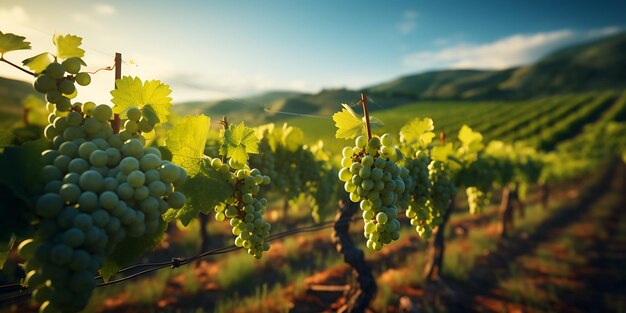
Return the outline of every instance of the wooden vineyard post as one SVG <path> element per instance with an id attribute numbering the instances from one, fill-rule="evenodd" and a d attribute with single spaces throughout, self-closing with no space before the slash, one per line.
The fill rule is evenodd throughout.
<path id="1" fill-rule="evenodd" d="M 549 197 L 549 187 L 547 182 L 543 182 L 545 183 L 541 184 L 541 204 L 543 209 L 545 209 L 548 207 Z"/>
<path id="2" fill-rule="evenodd" d="M 115 82 L 121 78 L 122 68 L 121 69 L 122 64 L 122 60 L 121 53 L 115 53 L 114 65 L 115 69 Z M 120 119 L 119 114 L 116 113 L 112 122 L 112 127 L 115 134 L 118 134 L 120 130 Z M 114 83 L 114 88 L 117 89 L 117 87 L 116 83 Z"/>
<path id="3" fill-rule="evenodd" d="M 502 189 L 502 196 L 500 208 L 500 211 L 502 215 L 501 225 L 500 227 L 501 233 L 500 237 L 503 239 L 507 239 L 513 226 L 513 203 L 512 205 L 513 197 L 513 193 L 510 188 L 507 186 Z"/>
<path id="4" fill-rule="evenodd" d="M 373 298 L 377 290 L 377 284 L 372 272 L 371 268 L 365 260 L 363 251 L 356 247 L 349 234 L 349 227 L 352 218 L 359 209 L 358 204 L 346 199 L 342 203 L 340 208 L 335 218 L 335 223 L 333 227 L 332 240 L 336 247 L 336 250 L 343 256 L 343 260 L 352 268 L 353 276 L 353 281 L 346 293 L 346 303 L 336 312 L 352 312 L 357 313 L 364 312 Z"/>

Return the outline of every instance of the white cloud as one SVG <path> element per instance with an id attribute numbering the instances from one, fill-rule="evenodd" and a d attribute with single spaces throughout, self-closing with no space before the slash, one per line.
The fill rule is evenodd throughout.
<path id="1" fill-rule="evenodd" d="M 30 21 L 30 18 L 23 7 L 18 5 L 13 6 L 8 8 L 0 8 L 0 20 L 8 24 L 15 23 L 25 23 Z"/>
<path id="2" fill-rule="evenodd" d="M 600 37 L 615 33 L 622 30 L 616 26 L 606 28 L 580 32 L 566 29 L 549 32 L 543 32 L 532 34 L 516 34 L 485 44 L 461 43 L 432 51 L 420 51 L 412 53 L 404 57 L 404 63 L 406 67 L 414 69 L 469 68 L 502 69 L 529 63 L 537 60 L 546 54 L 560 47 L 582 41 Z"/>
<path id="3" fill-rule="evenodd" d="M 114 15 L 116 12 L 116 8 L 110 5 L 106 4 L 96 4 L 94 7 L 95 11 L 99 14 L 104 15 Z"/>
<path id="4" fill-rule="evenodd" d="M 402 19 L 396 24 L 396 28 L 400 33 L 405 34 L 411 33 L 416 27 L 417 25 L 417 21 L 418 13 L 412 10 L 408 10 L 403 13 Z"/>

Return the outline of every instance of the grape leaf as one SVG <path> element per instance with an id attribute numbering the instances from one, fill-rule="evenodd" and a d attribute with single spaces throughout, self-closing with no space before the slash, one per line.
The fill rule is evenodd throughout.
<path id="1" fill-rule="evenodd" d="M 157 80 L 143 82 L 138 78 L 133 78 L 129 76 L 125 76 L 121 79 L 115 81 L 117 89 L 110 91 L 113 98 L 111 101 L 116 105 L 113 108 L 113 112 L 120 115 L 121 118 L 126 118 L 126 111 L 132 107 L 139 107 L 143 109 L 148 118 L 155 119 L 162 123 L 166 121 L 172 106 L 170 97 L 171 91 L 168 85 L 164 84 Z"/>
<path id="2" fill-rule="evenodd" d="M 74 35 L 66 35 L 64 36 L 57 33 L 53 37 L 53 43 L 57 48 L 57 57 L 62 59 L 66 59 L 74 57 L 82 58 L 85 54 L 84 50 L 79 47 L 82 43 L 82 38 Z"/>
<path id="3" fill-rule="evenodd" d="M 284 145 L 288 150 L 294 152 L 303 145 L 304 135 L 301 129 L 296 127 L 290 126 L 286 123 L 284 123 L 282 129 L 283 129 L 282 136 L 282 140 Z"/>
<path id="4" fill-rule="evenodd" d="M 484 144 L 482 143 L 483 137 L 479 132 L 474 132 L 468 125 L 463 125 L 460 130 L 458 135 L 458 139 L 459 139 L 462 145 L 460 151 L 463 154 L 472 154 L 478 152 L 484 148 Z"/>
<path id="5" fill-rule="evenodd" d="M 47 52 L 45 52 L 24 60 L 22 62 L 23 65 L 26 66 L 36 73 L 40 73 L 44 71 L 50 63 L 52 63 L 53 59 L 51 55 Z"/>
<path id="6" fill-rule="evenodd" d="M 248 153 L 258 153 L 258 146 L 259 140 L 255 133 L 254 129 L 245 126 L 242 121 L 239 125 L 232 125 L 224 131 L 224 133 L 220 147 L 220 154 L 232 159 L 238 163 L 246 163 L 248 159 Z"/>
<path id="7" fill-rule="evenodd" d="M 12 144 L 15 137 L 15 136 L 11 130 L 4 129 L 0 129 L 0 152 L 6 147 L 11 145 Z"/>
<path id="8" fill-rule="evenodd" d="M 39 183 L 39 176 L 41 167 L 43 166 L 40 155 L 43 150 L 48 147 L 49 143 L 45 138 L 39 140 L 26 142 L 20 146 L 12 146 L 6 147 L 0 157 L 0 199 L 0 243 L 5 243 L 14 235 L 21 237 L 28 235 L 32 230 L 32 225 L 31 221 L 34 217 L 29 191 Z"/>
<path id="9" fill-rule="evenodd" d="M 198 173 L 204 154 L 204 149 L 208 138 L 210 122 L 210 118 L 204 115 L 198 115 L 196 116 L 187 116 L 182 120 L 175 124 L 168 134 L 165 143 L 172 154 L 172 162 L 182 167 L 186 170 L 189 176 L 193 176 Z"/>
<path id="10" fill-rule="evenodd" d="M 118 272 L 121 267 L 128 265 L 133 262 L 147 251 L 152 249 L 161 242 L 164 234 L 167 228 L 167 224 L 164 220 L 160 219 L 158 229 L 153 233 L 147 233 L 137 238 L 128 237 L 117 244 L 115 250 L 105 258 L 103 266 L 100 270 L 101 273 L 105 282 L 109 280 L 110 277 Z"/>
<path id="11" fill-rule="evenodd" d="M 225 180 L 211 165 L 207 159 L 203 159 L 200 164 L 200 168 L 198 173 L 190 178 L 182 187 L 177 189 L 185 194 L 187 200 L 185 206 L 179 210 L 172 209 L 168 210 L 163 216 L 166 221 L 170 221 L 178 218 L 185 226 L 189 224 L 191 220 L 201 212 L 207 214 L 219 203 L 233 194 L 233 186 Z"/>
<path id="12" fill-rule="evenodd" d="M 417 142 L 420 146 L 424 147 L 431 143 L 433 139 L 436 135 L 433 131 L 434 129 L 434 124 L 432 119 L 428 118 L 421 119 L 419 118 L 415 118 L 404 126 L 402 128 L 400 131 L 400 140 L 405 142 L 412 143 Z"/>
<path id="13" fill-rule="evenodd" d="M 8 256 L 15 242 L 15 237 L 11 235 L 11 238 L 8 243 L 8 244 L 3 243 L 5 242 L 0 243 L 0 270 L 2 270 Z"/>
<path id="14" fill-rule="evenodd" d="M 20 50 L 31 50 L 31 43 L 26 41 L 25 42 L 25 37 L 20 36 L 10 33 L 2 33 L 0 30 L 0 57 L 3 56 L 6 52 Z"/>
<path id="15" fill-rule="evenodd" d="M 354 112 L 351 107 L 346 104 L 342 104 L 343 108 L 342 111 L 333 114 L 333 119 L 337 128 L 335 137 L 339 139 L 352 139 L 367 132 L 366 126 L 365 117 L 361 118 Z M 383 125 L 382 121 L 370 116 L 370 126 L 372 130 L 380 127 Z"/>
<path id="16" fill-rule="evenodd" d="M 434 147 L 433 148 L 431 152 L 431 159 L 434 160 L 445 162 L 448 160 L 448 156 L 452 155 L 453 151 L 452 143 L 446 143 L 446 144 Z"/>

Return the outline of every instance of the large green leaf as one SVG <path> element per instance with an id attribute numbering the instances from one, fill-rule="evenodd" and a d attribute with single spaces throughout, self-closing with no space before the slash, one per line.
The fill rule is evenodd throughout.
<path id="1" fill-rule="evenodd" d="M 421 119 L 419 118 L 415 118 L 404 126 L 402 128 L 400 131 L 400 140 L 404 142 L 411 143 L 417 143 L 419 146 L 424 147 L 430 144 L 435 136 L 434 129 L 434 124 L 432 119 L 428 118 Z"/>
<path id="2" fill-rule="evenodd" d="M 53 43 L 57 48 L 57 57 L 62 59 L 66 59 L 74 57 L 82 58 L 85 54 L 84 50 L 79 47 L 82 43 L 82 38 L 74 35 L 66 35 L 64 36 L 57 33 L 53 37 Z"/>
<path id="3" fill-rule="evenodd" d="M 431 159 L 434 160 L 438 161 L 445 162 L 447 161 L 449 156 L 453 155 L 453 148 L 451 143 L 445 143 L 447 144 L 437 146 L 432 148 L 431 155 Z"/>
<path id="4" fill-rule="evenodd" d="M 476 153 L 480 151 L 486 146 L 482 143 L 483 137 L 479 132 L 473 131 L 468 125 L 463 125 L 459 131 L 458 138 L 462 145 L 460 151 L 461 154 L 472 154 Z"/>
<path id="5" fill-rule="evenodd" d="M 47 67 L 49 64 L 53 62 L 53 57 L 47 52 L 45 52 L 24 60 L 22 62 L 23 65 L 26 66 L 36 73 L 40 73 L 44 71 Z"/>
<path id="6" fill-rule="evenodd" d="M 7 244 L 3 243 L 0 243 L 0 270 L 2 270 L 8 256 L 15 242 L 15 238 L 13 235 Z"/>
<path id="7" fill-rule="evenodd" d="M 303 131 L 297 127 L 289 126 L 286 122 L 283 125 L 282 139 L 283 143 L 288 150 L 293 152 L 300 148 L 303 145 L 304 137 Z"/>
<path id="8" fill-rule="evenodd" d="M 367 134 L 365 117 L 360 118 L 352 108 L 346 104 L 342 104 L 343 108 L 342 111 L 333 114 L 333 119 L 337 128 L 335 137 L 339 139 L 353 139 L 360 135 Z M 384 124 L 379 120 L 371 116 L 370 117 L 370 128 L 375 129 L 380 127 Z"/>
<path id="9" fill-rule="evenodd" d="M 32 48 L 30 42 L 25 41 L 25 37 L 20 36 L 10 33 L 2 33 L 0 30 L 0 56 L 3 56 L 6 52 L 20 50 L 28 50 Z"/>
<path id="10" fill-rule="evenodd" d="M 198 115 L 196 116 L 188 116 L 176 123 L 168 133 L 165 143 L 167 147 L 172 154 L 172 162 L 184 168 L 187 172 L 189 176 L 193 176 L 197 174 L 200 168 L 204 154 L 204 150 L 209 133 L 210 118 L 204 115 Z"/>
<path id="11" fill-rule="evenodd" d="M 218 204 L 233 194 L 233 187 L 213 168 L 208 160 L 205 159 L 201 162 L 199 172 L 195 175 L 190 177 L 182 187 L 177 189 L 185 194 L 187 200 L 185 206 L 180 209 L 170 209 L 164 215 L 165 221 L 170 221 L 178 218 L 184 225 L 188 225 L 192 219 L 196 217 L 201 212 L 207 214 Z"/>
<path id="12" fill-rule="evenodd" d="M 111 91 L 113 98 L 111 101 L 116 105 L 113 108 L 113 112 L 119 114 L 121 118 L 126 118 L 126 111 L 132 107 L 139 107 L 144 109 L 144 114 L 149 113 L 161 123 L 166 122 L 172 106 L 170 97 L 171 91 L 168 85 L 164 84 L 157 80 L 143 82 L 138 78 L 133 78 L 129 76 L 125 76 L 121 79 L 117 80 L 115 84 L 117 88 Z"/>
<path id="13" fill-rule="evenodd" d="M 248 159 L 248 153 L 258 153 L 258 146 L 259 140 L 254 129 L 244 126 L 246 125 L 242 122 L 236 125 L 231 125 L 228 129 L 224 131 L 222 142 L 220 146 L 220 154 L 232 159 L 238 163 L 246 163 Z"/>

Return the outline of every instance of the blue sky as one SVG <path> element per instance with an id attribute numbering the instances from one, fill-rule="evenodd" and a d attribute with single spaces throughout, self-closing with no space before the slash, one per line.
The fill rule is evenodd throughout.
<path id="1" fill-rule="evenodd" d="M 174 101 L 242 96 L 275 89 L 288 89 L 315 92 L 323 88 L 345 87 L 358 88 L 407 74 L 445 68 L 472 68 L 499 69 L 532 62 L 548 52 L 562 46 L 608 35 L 623 30 L 626 1 L 322 1 L 116 1 L 102 2 L 71 0 L 67 1 L 0 1 L 0 31 L 25 35 L 32 41 L 35 51 L 51 49 L 50 38 L 55 31 L 83 36 L 87 53 L 86 60 L 91 69 L 110 65 L 113 52 L 122 52 L 125 60 L 124 73 L 148 79 L 160 79 L 172 85 Z M 93 87 L 79 96 L 104 102 L 110 98 L 107 91 L 112 84 L 112 73 L 102 73 L 95 77 Z M 0 75 L 26 80 L 19 72 L 0 66 Z M 12 56 L 17 60 L 30 56 L 31 52 Z"/>

